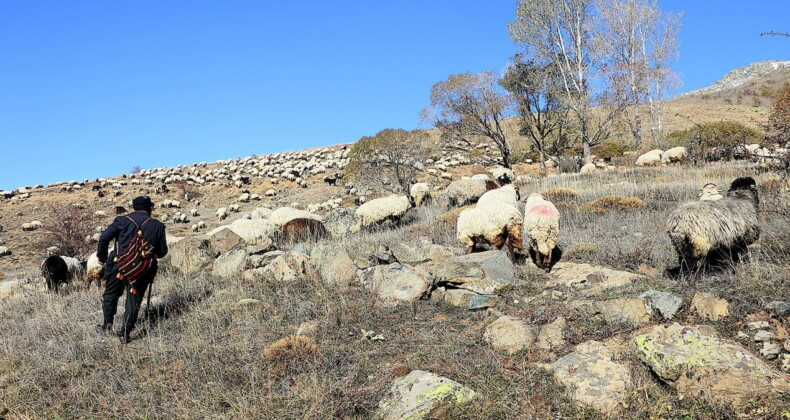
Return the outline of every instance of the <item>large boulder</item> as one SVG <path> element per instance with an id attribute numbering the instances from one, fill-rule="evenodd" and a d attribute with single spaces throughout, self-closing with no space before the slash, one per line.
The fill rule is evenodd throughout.
<path id="1" fill-rule="evenodd" d="M 275 226 L 270 221 L 261 219 L 246 219 L 242 218 L 234 221 L 231 224 L 218 227 L 210 232 L 208 236 L 213 236 L 219 233 L 224 229 L 229 229 L 235 233 L 244 240 L 247 244 L 259 245 L 267 247 L 272 246 L 274 237 L 277 230 Z"/>
<path id="2" fill-rule="evenodd" d="M 241 237 L 230 229 L 223 229 L 218 232 L 209 238 L 210 248 L 217 254 L 224 254 L 232 250 L 244 247 L 246 243 Z"/>
<path id="3" fill-rule="evenodd" d="M 315 278 L 317 274 L 307 255 L 297 252 L 288 252 L 288 253 L 277 257 L 262 270 L 263 274 L 276 281 L 289 281 L 304 280 L 310 278 Z"/>
<path id="4" fill-rule="evenodd" d="M 247 253 L 245 249 L 237 249 L 222 255 L 217 258 L 214 263 L 212 273 L 216 276 L 225 278 L 241 274 L 244 270 L 246 266 L 246 261 Z"/>
<path id="5" fill-rule="evenodd" d="M 790 393 L 790 377 L 773 369 L 740 344 L 724 339 L 710 326 L 685 326 L 675 323 L 669 326 L 657 325 L 645 334 L 639 335 L 633 339 L 637 355 L 658 377 L 678 391 L 681 395 L 693 398 L 710 397 L 713 401 L 737 406 L 754 399 L 775 397 L 781 394 Z"/>
<path id="6" fill-rule="evenodd" d="M 186 274 L 194 272 L 202 268 L 214 259 L 216 255 L 211 249 L 209 239 L 203 236 L 193 236 L 182 240 L 169 247 L 168 253 L 171 266 Z"/>
<path id="7" fill-rule="evenodd" d="M 442 260 L 454 256 L 451 252 L 444 247 L 440 245 L 433 244 L 428 241 L 423 241 L 417 244 L 413 244 L 401 242 L 395 242 L 389 245 L 389 249 L 397 260 L 402 263 L 414 265 L 420 264 L 434 260 Z"/>
<path id="8" fill-rule="evenodd" d="M 479 278 L 497 278 L 504 281 L 512 282 L 517 280 L 517 270 L 504 251 L 487 251 L 484 252 L 468 254 L 439 260 L 424 264 L 424 268 L 428 271 L 439 281 L 448 281 L 453 279 L 466 277 Z"/>
<path id="9" fill-rule="evenodd" d="M 517 318 L 509 316 L 502 316 L 487 327 L 483 336 L 484 340 L 491 344 L 497 350 L 503 350 L 511 354 L 513 354 L 521 350 L 530 348 L 536 340 L 538 333 L 538 329 Z"/>
<path id="10" fill-rule="evenodd" d="M 347 234 L 356 222 L 355 217 L 355 208 L 339 208 L 333 210 L 326 215 L 324 219 L 324 226 L 333 238 L 340 238 Z"/>
<path id="11" fill-rule="evenodd" d="M 415 370 L 396 380 L 390 387 L 385 395 L 379 403 L 375 417 L 383 420 L 422 419 L 429 418 L 432 412 L 443 407 L 450 405 L 466 403 L 477 397 L 475 391 L 453 380 L 425 371 Z"/>
<path id="12" fill-rule="evenodd" d="M 330 284 L 344 287 L 350 285 L 356 277 L 357 271 L 353 261 L 345 249 L 339 246 L 330 246 L 325 245 L 314 247 L 310 254 L 311 259 L 314 265 L 324 282 Z"/>
<path id="13" fill-rule="evenodd" d="M 629 391 L 633 386 L 633 381 L 630 369 L 627 365 L 615 361 L 613 352 L 602 343 L 597 341 L 590 341 L 578 344 L 572 352 L 551 364 L 554 378 L 569 390 L 573 399 L 578 402 L 592 407 L 606 413 L 616 412 L 626 398 Z"/>
<path id="14" fill-rule="evenodd" d="M 378 295 L 383 305 L 388 306 L 393 306 L 402 301 L 414 301 L 426 295 L 433 283 L 431 275 L 422 269 L 399 263 L 372 267 L 360 272 L 359 280 L 362 285 Z"/>

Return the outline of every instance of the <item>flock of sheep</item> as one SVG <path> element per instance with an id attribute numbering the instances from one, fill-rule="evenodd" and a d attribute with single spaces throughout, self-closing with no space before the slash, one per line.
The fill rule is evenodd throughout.
<path id="1" fill-rule="evenodd" d="M 499 249 L 506 248 L 514 260 L 517 252 L 528 255 L 537 266 L 548 271 L 556 261 L 560 214 L 555 205 L 536 192 L 523 197 L 516 185 L 523 185 L 510 169 L 495 167 L 486 174 L 479 174 L 450 182 L 443 194 L 451 207 L 472 206 L 458 213 L 456 230 L 457 238 L 471 253 L 484 245 Z M 667 231 L 679 256 L 680 268 L 695 272 L 714 261 L 726 258 L 737 262 L 745 249 L 760 236 L 757 221 L 757 195 L 752 178 L 737 179 L 724 196 L 714 184 L 704 185 L 698 200 L 681 206 L 667 219 Z M 121 195 L 120 189 L 128 184 L 153 186 L 158 193 L 168 193 L 170 184 L 221 185 L 242 188 L 252 183 L 252 178 L 266 178 L 273 185 L 285 179 L 305 188 L 307 175 L 327 174 L 322 178 L 326 184 L 335 185 L 342 177 L 339 172 L 348 164 L 348 146 L 220 161 L 211 166 L 205 163 L 147 170 L 115 180 L 99 179 L 91 188 L 103 197 L 103 188 L 114 188 L 113 197 Z M 331 236 L 318 212 L 339 209 L 343 199 L 335 198 L 319 204 L 311 204 L 304 210 L 290 206 L 274 209 L 262 206 L 232 222 L 212 230 L 210 236 L 227 228 L 252 244 L 284 239 L 291 242 L 322 239 Z M 432 200 L 432 192 L 442 189 L 422 182 L 413 184 L 408 195 L 393 195 L 370 200 L 350 184 L 346 183 L 346 193 L 357 196 L 351 233 L 374 229 L 386 224 L 398 224 L 412 208 L 425 205 Z M 55 288 L 58 283 L 83 272 L 92 280 L 98 280 L 100 268 L 94 254 L 85 261 L 51 256 L 42 264 L 42 273 Z M 683 163 L 689 155 L 684 147 L 676 147 L 665 151 L 652 150 L 635 159 L 638 166 Z M 458 156 L 426 161 L 437 169 L 425 170 L 441 183 L 448 167 L 471 163 L 466 158 Z M 190 217 L 199 217 L 198 204 L 188 212 L 181 210 L 182 200 L 164 199 L 158 203 L 161 208 L 178 210 L 172 217 L 174 223 L 190 223 Z M 243 190 L 236 202 L 217 209 L 215 216 L 221 222 L 240 209 L 239 203 L 261 200 L 262 196 Z M 572 161 L 579 174 L 611 169 L 603 162 L 581 166 L 577 159 Z M 89 181 L 50 184 L 68 191 L 83 189 Z M 33 189 L 19 189 L 6 199 L 26 199 Z M 190 226 L 193 233 L 207 229 L 206 221 L 200 220 Z M 23 230 L 36 230 L 42 226 L 40 220 L 23 224 Z M 759 145 L 748 145 L 749 153 L 761 152 Z M 278 192 L 270 189 L 263 196 L 275 196 Z M 116 206 L 116 214 L 126 210 Z M 186 195 L 183 202 L 189 202 L 192 198 Z M 164 214 L 163 222 L 172 216 Z M 98 237 L 98 232 L 85 240 Z"/>

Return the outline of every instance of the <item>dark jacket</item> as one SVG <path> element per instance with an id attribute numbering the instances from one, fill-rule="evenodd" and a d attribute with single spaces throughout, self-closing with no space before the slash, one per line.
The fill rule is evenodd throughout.
<path id="1" fill-rule="evenodd" d="M 124 216 L 120 216 L 116 217 L 112 224 L 102 233 L 98 243 L 97 257 L 101 260 L 106 259 L 105 272 L 106 276 L 114 275 L 117 270 L 114 259 L 117 254 L 118 248 L 122 251 L 127 248 L 132 239 L 136 233 L 137 229 L 134 223 L 127 218 L 127 216 L 133 219 L 138 225 L 142 225 L 143 236 L 154 248 L 154 252 L 157 258 L 162 258 L 167 254 L 168 250 L 164 224 L 153 218 L 144 225 L 143 224 L 149 217 L 146 212 L 136 211 Z M 108 249 L 111 242 L 117 239 L 118 246 L 108 255 Z M 154 259 L 152 267 L 156 266 L 156 260 Z"/>

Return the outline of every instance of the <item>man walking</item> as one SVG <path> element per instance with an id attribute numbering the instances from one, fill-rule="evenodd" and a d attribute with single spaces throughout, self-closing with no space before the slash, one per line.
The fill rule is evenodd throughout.
<path id="1" fill-rule="evenodd" d="M 105 291 L 103 295 L 103 307 L 104 323 L 96 328 L 101 333 L 106 334 L 112 331 L 112 325 L 117 309 L 118 300 L 125 290 L 126 294 L 124 317 L 124 323 L 118 334 L 121 343 L 126 344 L 130 339 L 130 333 L 134 328 L 142 301 L 148 287 L 153 281 L 158 269 L 157 258 L 162 258 L 168 253 L 164 224 L 151 217 L 153 204 L 148 196 L 136 197 L 132 202 L 134 211 L 130 214 L 116 217 L 112 224 L 102 233 L 98 243 L 97 257 L 103 264 L 106 260 L 105 273 Z M 117 258 L 119 251 L 122 255 L 138 233 L 140 230 L 146 242 L 152 246 L 155 258 L 151 258 L 151 265 L 143 274 L 132 283 L 118 275 Z M 115 249 L 108 255 L 109 243 L 114 240 L 116 244 Z"/>

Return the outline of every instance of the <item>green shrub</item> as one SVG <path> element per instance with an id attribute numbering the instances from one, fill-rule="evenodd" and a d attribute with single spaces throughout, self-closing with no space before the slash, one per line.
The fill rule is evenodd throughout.
<path id="1" fill-rule="evenodd" d="M 759 142 L 763 137 L 762 133 L 757 130 L 740 123 L 732 121 L 720 121 L 700 124 L 684 130 L 674 131 L 668 135 L 667 142 L 670 147 L 682 146 L 686 147 L 692 160 L 697 161 L 711 161 L 731 159 L 736 155 L 738 145 L 749 144 Z"/>

